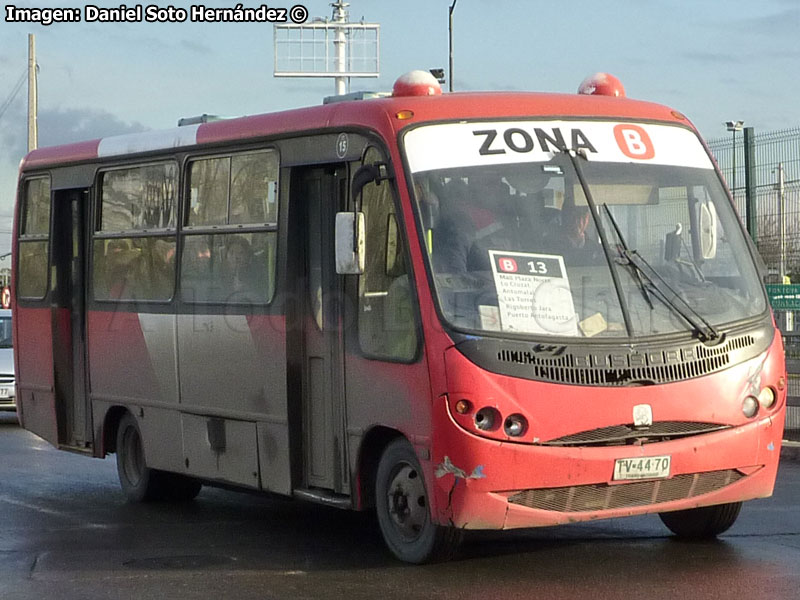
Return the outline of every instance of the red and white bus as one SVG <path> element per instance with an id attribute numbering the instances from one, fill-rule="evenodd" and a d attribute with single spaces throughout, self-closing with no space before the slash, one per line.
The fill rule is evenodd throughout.
<path id="1" fill-rule="evenodd" d="M 356 510 L 374 509 L 387 545 L 401 560 L 417 563 L 451 557 L 465 529 L 511 529 L 656 512 L 678 537 L 712 537 L 732 526 L 743 501 L 772 494 L 785 416 L 786 384 L 783 348 L 761 282 L 756 250 L 742 228 L 716 165 L 694 127 L 683 114 L 664 106 L 627 99 L 617 79 L 603 75 L 584 82 L 578 94 L 502 93 L 442 93 L 435 81 L 416 71 L 398 80 L 390 97 L 340 100 L 313 107 L 34 150 L 21 164 L 14 238 L 14 319 L 19 412 L 23 426 L 60 448 L 101 458 L 115 452 L 122 489 L 131 501 L 192 499 L 204 484 L 233 485 Z"/>

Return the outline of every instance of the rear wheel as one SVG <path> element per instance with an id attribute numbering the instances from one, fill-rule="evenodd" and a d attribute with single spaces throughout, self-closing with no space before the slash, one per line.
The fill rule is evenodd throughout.
<path id="1" fill-rule="evenodd" d="M 395 556 L 403 561 L 417 564 L 447 560 L 454 554 L 462 539 L 462 531 L 454 528 L 438 526 L 431 521 L 428 499 L 421 468 L 413 448 L 407 440 L 399 438 L 388 445 L 381 458 L 376 474 L 376 505 L 378 521 L 385 543 Z"/>
<path id="2" fill-rule="evenodd" d="M 202 483 L 196 479 L 178 474 L 171 473 L 160 471 L 155 471 L 161 480 L 162 494 L 162 499 L 175 502 L 187 502 L 193 500 L 199 493 L 202 487 Z"/>
<path id="3" fill-rule="evenodd" d="M 666 512 L 658 514 L 662 521 L 677 537 L 688 539 L 703 539 L 712 538 L 726 531 L 734 524 L 741 510 L 742 502 L 731 503 L 671 512 Z"/>
<path id="4" fill-rule="evenodd" d="M 134 417 L 129 412 L 121 419 L 117 433 L 116 456 L 118 475 L 123 492 L 130 502 L 141 502 L 153 500 L 161 495 L 161 486 L 156 472 L 146 466 L 143 444 L 138 425 Z"/>
<path id="5" fill-rule="evenodd" d="M 128 500 L 136 503 L 157 500 L 180 501 L 189 501 L 196 497 L 202 486 L 200 482 L 192 478 L 149 468 L 146 463 L 142 438 L 135 418 L 129 412 L 121 419 L 117 433 L 116 455 L 118 475 L 122 489 Z"/>

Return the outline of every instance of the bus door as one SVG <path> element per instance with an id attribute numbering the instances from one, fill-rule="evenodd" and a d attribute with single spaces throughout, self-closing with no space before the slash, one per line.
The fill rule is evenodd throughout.
<path id="1" fill-rule="evenodd" d="M 55 190 L 53 198 L 53 222 L 60 225 L 53 229 L 52 263 L 55 270 L 55 287 L 51 296 L 52 317 L 54 374 L 59 444 L 80 449 L 89 446 L 91 427 L 86 390 L 85 279 L 85 248 L 88 199 L 88 190 L 84 189 Z"/>
<path id="2" fill-rule="evenodd" d="M 294 472 L 302 487 L 322 489 L 344 494 L 349 493 L 349 472 L 347 468 L 344 400 L 343 325 L 344 311 L 342 278 L 336 274 L 334 260 L 334 227 L 335 215 L 346 197 L 347 181 L 347 166 L 341 164 L 317 168 L 295 169 L 292 174 L 289 244 L 296 268 L 289 271 L 296 274 L 296 297 L 301 300 L 296 308 L 294 331 L 294 354 L 301 371 L 298 375 L 302 402 L 296 425 L 302 430 L 295 433 L 295 450 L 302 458 L 302 473 Z"/>

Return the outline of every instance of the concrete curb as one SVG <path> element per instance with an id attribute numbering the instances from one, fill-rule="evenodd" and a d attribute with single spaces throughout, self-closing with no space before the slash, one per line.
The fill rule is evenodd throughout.
<path id="1" fill-rule="evenodd" d="M 796 461 L 800 461 L 800 442 L 788 441 L 783 440 L 781 450 L 781 459 L 784 460 Z"/>

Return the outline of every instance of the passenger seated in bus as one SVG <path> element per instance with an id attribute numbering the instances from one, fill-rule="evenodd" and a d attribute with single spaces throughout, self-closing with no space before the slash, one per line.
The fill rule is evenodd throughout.
<path id="1" fill-rule="evenodd" d="M 112 239 L 107 243 L 105 259 L 105 298 L 114 299 L 130 299 L 134 296 L 132 286 L 131 276 L 139 257 L 139 252 L 131 247 L 128 240 L 118 239 Z"/>
<path id="2" fill-rule="evenodd" d="M 441 251 L 434 262 L 438 272 L 461 274 L 471 272 L 491 270 L 489 250 L 527 251 L 533 249 L 539 241 L 528 208 L 529 198 L 520 194 L 512 195 L 509 186 L 500 177 L 486 174 L 472 174 L 462 202 L 456 207 L 448 207 L 444 214 L 437 236 Z"/>
<path id="3" fill-rule="evenodd" d="M 250 242 L 242 236 L 232 236 L 226 241 L 224 268 L 222 272 L 223 282 L 225 289 L 233 301 L 237 301 L 234 296 L 240 301 L 244 299 L 251 300 L 258 300 L 263 299 L 265 283 L 264 270 L 259 270 L 253 259 L 253 252 Z"/>
<path id="4" fill-rule="evenodd" d="M 205 301 L 210 300 L 209 293 L 212 276 L 211 270 L 212 260 L 212 255 L 209 243 L 205 236 L 186 236 L 181 268 L 181 294 L 184 299 L 190 301 Z"/>
<path id="5" fill-rule="evenodd" d="M 142 283 L 146 288 L 147 298 L 154 300 L 165 300 L 171 298 L 174 290 L 175 270 L 175 255 L 176 249 L 175 242 L 157 239 L 149 242 L 144 249 L 148 258 L 147 265 L 148 275 Z"/>

